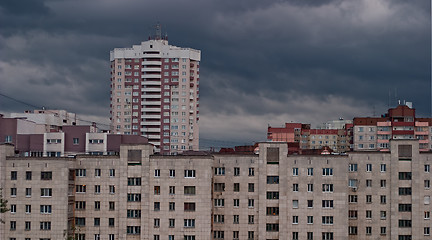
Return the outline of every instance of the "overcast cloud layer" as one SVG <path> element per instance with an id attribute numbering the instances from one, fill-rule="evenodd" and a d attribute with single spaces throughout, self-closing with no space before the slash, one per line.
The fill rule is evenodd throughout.
<path id="1" fill-rule="evenodd" d="M 78 113 L 82 118 L 109 124 L 110 84 L 109 51 L 117 47 L 129 47 L 147 39 L 155 23 L 160 22 L 172 45 L 202 50 L 202 60 L 200 66 L 200 134 L 202 147 L 242 144 L 265 140 L 267 126 L 281 126 L 286 122 L 302 122 L 316 124 L 341 117 L 349 119 L 355 116 L 370 116 L 384 113 L 389 103 L 395 105 L 397 99 L 405 99 L 413 102 L 419 116 L 430 117 L 430 0 L 402 1 L 377 0 L 275 1 L 249 0 L 192 0 L 174 1 L 112 0 L 30 1 L 2 0 L 0 6 L 0 92 L 37 106 L 67 110 Z M 0 113 L 20 112 L 31 107 L 0 96 Z"/>

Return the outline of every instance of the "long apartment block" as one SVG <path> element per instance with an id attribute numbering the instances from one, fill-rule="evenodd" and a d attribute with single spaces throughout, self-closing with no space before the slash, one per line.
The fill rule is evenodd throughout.
<path id="1" fill-rule="evenodd" d="M 252 239 L 268 240 L 279 239 L 393 239 L 403 240 L 416 239 L 430 239 L 430 195 L 430 167 L 432 156 L 431 152 L 419 152 L 419 140 L 390 140 L 390 152 L 351 152 L 346 155 L 321 154 L 313 155 L 288 155 L 287 143 L 259 143 L 259 154 L 235 154 L 201 153 L 172 156 L 153 154 L 153 146 L 149 144 L 121 144 L 119 155 L 107 156 L 78 155 L 74 158 L 62 157 L 17 157 L 14 153 L 14 147 L 9 144 L 0 145 L 0 183 L 10 211 L 1 215 L 6 224 L 0 224 L 0 239 L 12 240 L 17 239 L 31 240 L 64 239 L 66 234 L 82 240 L 147 239 L 151 240 Z"/>

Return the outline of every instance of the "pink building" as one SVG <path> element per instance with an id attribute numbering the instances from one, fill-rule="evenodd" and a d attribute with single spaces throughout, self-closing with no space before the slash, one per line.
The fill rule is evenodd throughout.
<path id="1" fill-rule="evenodd" d="M 162 154 L 173 154 L 189 150 L 199 150 L 199 71 L 200 51 L 194 49 L 177 47 L 168 44 L 168 39 L 157 36 L 150 40 L 128 48 L 116 48 L 110 52 L 111 70 L 111 118 L 113 129 L 113 133 L 120 134 L 145 136 L 149 139 L 149 143 L 155 145 Z"/>

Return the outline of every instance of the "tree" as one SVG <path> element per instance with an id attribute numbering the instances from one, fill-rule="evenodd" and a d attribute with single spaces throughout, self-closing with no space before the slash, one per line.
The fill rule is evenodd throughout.
<path id="1" fill-rule="evenodd" d="M 2 214 L 8 212 L 10 209 L 7 208 L 7 204 L 8 202 L 5 198 L 4 200 L 2 194 L 2 190 L 0 187 L 0 214 Z M 1 223 L 5 224 L 4 223 L 3 219 L 0 218 L 0 223 Z"/>

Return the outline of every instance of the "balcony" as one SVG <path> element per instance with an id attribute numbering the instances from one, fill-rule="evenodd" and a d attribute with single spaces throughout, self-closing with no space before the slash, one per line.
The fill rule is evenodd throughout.
<path id="1" fill-rule="evenodd" d="M 151 135 L 147 134 L 147 136 L 149 139 L 150 142 L 150 139 L 160 139 L 160 135 Z"/>
<path id="2" fill-rule="evenodd" d="M 140 76 L 144 79 L 151 78 L 159 78 L 160 80 L 161 76 L 160 74 L 144 74 Z"/>
<path id="3" fill-rule="evenodd" d="M 160 107 L 156 108 L 153 108 L 145 107 L 140 110 L 143 112 L 159 112 L 161 111 Z"/>
<path id="4" fill-rule="evenodd" d="M 145 85 L 159 85 L 160 87 L 161 83 L 160 81 L 143 81 L 142 83 L 143 87 Z"/>
<path id="5" fill-rule="evenodd" d="M 143 61 L 142 64 L 143 66 L 152 65 L 162 65 L 162 62 L 160 61 Z"/>
<path id="6" fill-rule="evenodd" d="M 141 126 L 147 125 L 150 126 L 160 126 L 161 124 L 161 122 L 159 121 L 142 121 L 141 124 Z"/>
<path id="7" fill-rule="evenodd" d="M 142 104 L 145 105 L 156 105 L 160 106 L 161 105 L 161 101 L 143 101 Z"/>
<path id="8" fill-rule="evenodd" d="M 161 95 L 159 94 L 150 94 L 152 95 L 147 94 L 144 96 L 141 97 L 150 98 L 160 99 L 161 97 Z"/>
<path id="9" fill-rule="evenodd" d="M 161 88 L 142 88 L 141 91 L 144 92 L 160 92 L 161 90 Z"/>
<path id="10" fill-rule="evenodd" d="M 157 146 L 160 146 L 160 142 L 158 141 L 149 141 L 149 143 Z"/>
<path id="11" fill-rule="evenodd" d="M 141 118 L 146 119 L 159 119 L 162 117 L 159 115 L 142 115 Z"/>
<path id="12" fill-rule="evenodd" d="M 161 68 L 153 67 L 144 67 L 140 70 L 143 72 L 161 72 Z"/>
<path id="13" fill-rule="evenodd" d="M 161 129 L 159 128 L 141 128 L 140 131 L 143 132 L 148 132 L 146 133 L 151 132 L 157 132 L 155 133 L 160 132 Z"/>
<path id="14" fill-rule="evenodd" d="M 154 53 L 144 53 L 143 56 L 143 58 L 161 58 L 161 54 L 159 53 L 160 54 Z"/>

